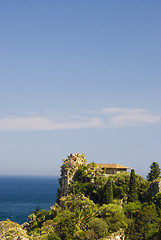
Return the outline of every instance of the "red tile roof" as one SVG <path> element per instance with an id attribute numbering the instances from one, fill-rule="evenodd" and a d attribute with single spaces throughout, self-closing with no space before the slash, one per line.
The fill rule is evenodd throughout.
<path id="1" fill-rule="evenodd" d="M 99 167 L 113 169 L 129 169 L 129 167 L 125 167 L 125 166 L 118 164 L 95 164 Z"/>

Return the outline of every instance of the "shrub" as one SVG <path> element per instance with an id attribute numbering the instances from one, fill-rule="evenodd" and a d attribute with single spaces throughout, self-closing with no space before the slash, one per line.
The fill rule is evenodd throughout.
<path id="1" fill-rule="evenodd" d="M 61 240 L 61 237 L 60 239 L 54 231 L 53 233 L 49 234 L 48 235 L 46 239 L 49 240 Z"/>
<path id="2" fill-rule="evenodd" d="M 107 236 L 108 232 L 108 226 L 104 220 L 99 218 L 95 218 L 89 222 L 89 229 L 96 233 L 98 236 L 99 237 L 103 238 L 103 237 Z"/>

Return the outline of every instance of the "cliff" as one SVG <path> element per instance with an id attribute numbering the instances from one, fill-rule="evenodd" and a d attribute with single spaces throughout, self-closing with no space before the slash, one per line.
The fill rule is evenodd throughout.
<path id="1" fill-rule="evenodd" d="M 79 166 L 87 163 L 87 161 L 84 154 L 71 154 L 65 159 L 63 159 L 63 163 L 61 167 L 61 178 L 59 180 L 60 186 L 60 190 L 59 197 L 61 197 L 67 194 L 68 188 L 69 190 L 70 183 L 73 179 L 77 171 Z"/>
<path id="2" fill-rule="evenodd" d="M 71 153 L 68 157 L 63 159 L 63 163 L 61 167 L 61 177 L 59 180 L 60 185 L 60 189 L 58 193 L 58 199 L 63 196 L 67 195 L 70 185 L 73 181 L 77 181 L 82 183 L 89 182 L 94 182 L 97 177 L 103 176 L 107 178 L 108 177 L 115 174 L 120 173 L 124 173 L 130 168 L 121 165 L 119 164 L 97 164 L 93 162 L 88 164 L 84 154 L 75 154 Z"/>
<path id="3" fill-rule="evenodd" d="M 20 225 L 9 220 L 0 222 L 0 239 L 27 240 L 55 239 L 60 240 L 70 240 L 78 239 L 82 240 L 89 239 L 115 240 L 132 239 L 130 240 L 141 239 L 161 239 L 160 223 L 161 209 L 160 201 L 161 199 L 161 193 L 155 194 L 161 191 L 161 179 L 154 180 L 151 184 L 139 175 L 136 174 L 137 192 L 138 198 L 137 202 L 133 202 L 127 203 L 127 198 L 129 190 L 130 174 L 126 172 L 127 167 L 117 164 L 101 164 L 89 163 L 88 165 L 84 154 L 70 154 L 67 158 L 63 159 L 63 163 L 61 167 L 60 189 L 58 199 L 59 204 L 56 203 L 49 211 L 45 210 L 35 210 L 29 217 L 31 223 Z M 110 175 L 111 189 L 113 193 L 112 202 L 108 203 L 108 194 L 110 190 L 109 185 L 109 177 Z"/>

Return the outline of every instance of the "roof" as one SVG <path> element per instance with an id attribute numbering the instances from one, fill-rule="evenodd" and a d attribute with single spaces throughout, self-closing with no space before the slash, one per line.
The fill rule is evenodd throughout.
<path id="1" fill-rule="evenodd" d="M 128 169 L 130 168 L 119 164 L 95 164 L 99 167 L 113 169 Z"/>

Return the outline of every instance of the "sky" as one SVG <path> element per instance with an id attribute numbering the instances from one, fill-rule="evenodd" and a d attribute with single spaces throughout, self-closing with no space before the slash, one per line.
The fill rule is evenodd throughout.
<path id="1" fill-rule="evenodd" d="M 154 1 L 100 0 L 81 0 L 57 1 L 47 0 L 13 0 L 1 0 L 0 5 L 0 166 L 0 175 L 47 176 L 59 176 L 62 159 L 73 153 L 84 153 L 88 162 L 105 163 L 117 163 L 135 169 L 136 173 L 146 177 L 150 169 L 151 162 L 156 161 L 161 165 L 161 41 L 161 4 L 159 0 Z"/>

